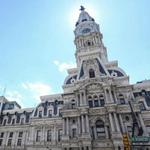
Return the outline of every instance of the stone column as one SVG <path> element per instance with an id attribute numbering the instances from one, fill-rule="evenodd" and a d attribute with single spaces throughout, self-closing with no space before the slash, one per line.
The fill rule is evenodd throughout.
<path id="1" fill-rule="evenodd" d="M 113 88 L 113 92 L 115 100 L 115 103 L 117 103 L 117 98 L 114 86 Z"/>
<path id="2" fill-rule="evenodd" d="M 64 117 L 63 120 L 63 135 L 66 135 L 65 126 L 66 126 L 65 119 Z"/>
<path id="3" fill-rule="evenodd" d="M 7 145 L 8 140 L 8 136 L 9 132 L 7 132 L 9 131 L 5 132 L 5 135 L 3 144 L 4 146 Z"/>
<path id="4" fill-rule="evenodd" d="M 46 141 L 45 140 L 45 127 L 43 127 L 43 128 L 42 132 L 43 130 L 42 138 L 42 142 Z"/>
<path id="5" fill-rule="evenodd" d="M 75 97 L 77 105 L 78 108 L 79 105 L 78 94 L 76 92 Z"/>
<path id="6" fill-rule="evenodd" d="M 84 97 L 83 95 L 84 101 L 84 105 L 88 104 L 87 103 L 86 100 L 86 93 L 84 89 L 83 93 Z"/>
<path id="7" fill-rule="evenodd" d="M 30 142 L 32 142 L 36 139 L 34 139 L 35 130 L 34 132 L 34 127 L 30 127 L 29 138 Z"/>
<path id="8" fill-rule="evenodd" d="M 80 136 L 81 132 L 81 125 L 80 120 L 80 116 L 78 116 L 78 133 Z"/>
<path id="9" fill-rule="evenodd" d="M 16 131 L 15 130 L 12 140 L 12 144 L 14 147 L 17 143 L 18 137 L 18 133 L 20 132 Z"/>
<path id="10" fill-rule="evenodd" d="M 25 143 L 26 141 L 25 137 L 26 139 L 26 131 L 23 131 L 22 141 L 22 145 L 23 145 L 27 144 Z"/>
<path id="11" fill-rule="evenodd" d="M 109 117 L 111 128 L 111 129 L 113 133 L 115 131 L 114 124 L 113 120 L 112 115 L 113 114 L 109 113 Z"/>
<path id="12" fill-rule="evenodd" d="M 117 117 L 116 113 L 114 113 L 114 117 L 116 126 L 117 132 L 120 132 L 120 129 Z"/>
<path id="13" fill-rule="evenodd" d="M 105 88 L 104 91 L 105 95 L 106 103 L 110 103 L 109 102 L 108 98 L 107 93 Z"/>
<path id="14" fill-rule="evenodd" d="M 56 128 L 56 124 L 54 124 L 54 127 L 52 139 L 53 142 L 56 143 L 56 131 L 57 133 Z"/>
<path id="15" fill-rule="evenodd" d="M 112 103 L 114 102 L 111 91 L 110 87 L 108 90 L 109 90 L 110 100 Z"/>
<path id="16" fill-rule="evenodd" d="M 125 133 L 125 128 L 122 118 L 121 114 L 119 114 L 119 119 L 121 124 L 122 132 Z"/>
<path id="17" fill-rule="evenodd" d="M 66 118 L 66 133 L 69 137 L 69 118 Z"/>
<path id="18" fill-rule="evenodd" d="M 97 138 L 97 133 L 95 125 L 94 127 L 94 136 L 96 140 Z"/>
<path id="19" fill-rule="evenodd" d="M 85 133 L 85 126 L 84 115 L 81 116 L 82 122 L 82 132 Z"/>
<path id="20" fill-rule="evenodd" d="M 89 118 L 87 114 L 86 117 L 86 132 L 89 133 Z"/>
<path id="21" fill-rule="evenodd" d="M 106 139 L 108 139 L 109 138 L 107 126 L 105 126 L 105 131 Z"/>
<path id="22" fill-rule="evenodd" d="M 140 122 L 141 125 L 145 136 L 146 135 L 149 133 L 147 133 L 145 125 L 142 117 L 141 114 L 138 114 Z"/>
<path id="23" fill-rule="evenodd" d="M 80 105 L 83 106 L 83 102 L 82 93 L 80 93 Z"/>
<path id="24" fill-rule="evenodd" d="M 25 129 L 23 136 L 23 145 L 27 145 L 27 131 Z"/>

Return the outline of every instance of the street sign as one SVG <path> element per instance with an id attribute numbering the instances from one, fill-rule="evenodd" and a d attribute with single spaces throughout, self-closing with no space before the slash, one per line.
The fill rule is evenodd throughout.
<path id="1" fill-rule="evenodd" d="M 150 141 L 150 137 L 146 136 L 135 136 L 131 138 L 132 143 L 143 142 L 149 142 Z"/>

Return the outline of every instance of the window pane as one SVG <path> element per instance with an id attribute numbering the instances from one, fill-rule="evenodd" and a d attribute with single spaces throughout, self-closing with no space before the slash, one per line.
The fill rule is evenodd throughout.
<path id="1" fill-rule="evenodd" d="M 48 130 L 47 133 L 47 141 L 51 141 L 51 130 Z"/>
<path id="2" fill-rule="evenodd" d="M 12 140 L 13 139 L 8 139 L 8 141 L 7 146 L 11 146 Z"/>
<path id="3" fill-rule="evenodd" d="M 4 136 L 4 132 L 1 132 L 0 135 L 1 138 L 5 137 Z"/>
<path id="4" fill-rule="evenodd" d="M 3 139 L 0 139 L 0 147 L 2 145 Z"/>
<path id="5" fill-rule="evenodd" d="M 40 135 L 41 137 L 40 133 L 41 135 L 41 130 L 37 130 L 36 139 L 37 142 L 41 141 L 40 140 Z"/>
<path id="6" fill-rule="evenodd" d="M 17 144 L 17 146 L 21 146 L 22 140 L 20 139 L 18 139 Z"/>
<path id="7" fill-rule="evenodd" d="M 93 103 L 91 99 L 89 102 L 89 107 L 92 108 L 93 107 Z"/>
<path id="8" fill-rule="evenodd" d="M 100 103 L 102 107 L 106 104 L 105 103 L 104 99 L 102 99 L 101 98 Z"/>
<path id="9" fill-rule="evenodd" d="M 23 136 L 23 132 L 19 132 L 19 133 L 18 137 L 22 137 Z"/>
<path id="10" fill-rule="evenodd" d="M 9 137 L 13 138 L 11 137 L 13 137 L 13 132 L 10 132 Z"/>
<path id="11" fill-rule="evenodd" d="M 58 141 L 60 142 L 62 139 L 62 130 L 59 130 L 58 133 Z"/>
<path id="12" fill-rule="evenodd" d="M 99 107 L 98 100 L 94 100 L 94 105 L 95 107 Z"/>

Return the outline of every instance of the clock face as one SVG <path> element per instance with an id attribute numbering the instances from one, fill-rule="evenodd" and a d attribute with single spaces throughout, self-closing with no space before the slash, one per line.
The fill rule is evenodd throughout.
<path id="1" fill-rule="evenodd" d="M 85 34 L 90 32 L 92 30 L 89 28 L 85 28 L 82 30 L 82 34 Z"/>

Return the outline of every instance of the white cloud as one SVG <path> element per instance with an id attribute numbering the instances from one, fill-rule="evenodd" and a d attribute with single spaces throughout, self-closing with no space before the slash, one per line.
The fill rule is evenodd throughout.
<path id="1" fill-rule="evenodd" d="M 8 100 L 13 101 L 19 102 L 18 103 L 19 105 L 24 106 L 22 102 L 23 97 L 22 96 L 18 91 L 7 91 L 5 96 Z"/>
<path id="2" fill-rule="evenodd" d="M 53 61 L 53 63 L 57 66 L 59 71 L 62 72 L 66 71 L 68 69 L 77 67 L 76 66 L 76 64 L 72 62 L 66 63 L 68 62 L 60 62 L 57 60 Z"/>
<path id="3" fill-rule="evenodd" d="M 32 96 L 33 94 L 33 98 L 38 101 L 40 101 L 40 96 L 45 95 L 52 94 L 52 89 L 48 84 L 37 82 L 33 83 L 29 82 L 24 82 L 26 83 L 22 83 L 22 87 L 27 90 L 31 93 Z"/>

